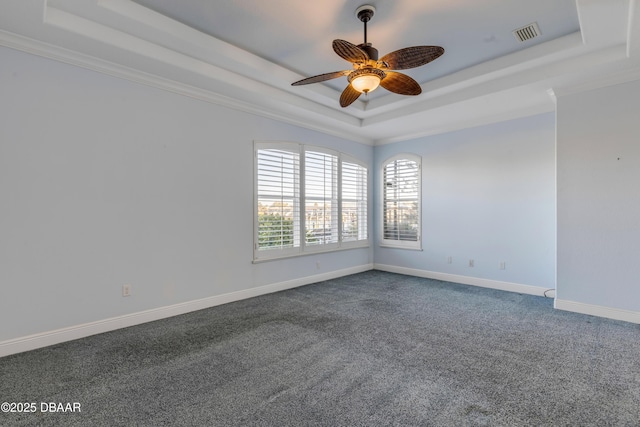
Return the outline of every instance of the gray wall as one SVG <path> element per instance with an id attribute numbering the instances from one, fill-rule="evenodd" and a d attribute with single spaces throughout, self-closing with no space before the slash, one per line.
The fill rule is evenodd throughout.
<path id="1" fill-rule="evenodd" d="M 555 288 L 555 122 L 553 114 L 541 115 L 378 147 L 375 151 L 375 169 L 378 173 L 383 160 L 398 153 L 413 153 L 422 157 L 422 251 L 384 248 L 375 247 L 375 263 L 424 271 L 450 274 L 456 276 L 467 276 L 545 288 Z M 376 203 L 376 244 L 380 238 L 379 219 L 381 207 Z M 474 259 L 474 268 L 469 267 L 469 259 Z M 506 269 L 500 270 L 500 262 L 505 262 Z M 377 173 L 375 182 L 378 188 L 380 177 Z M 448 256 L 452 256 L 452 264 L 447 263 Z"/>
<path id="2" fill-rule="evenodd" d="M 636 81 L 591 91 L 558 97 L 557 112 L 558 120 L 557 137 L 558 189 L 558 258 L 557 299 L 562 301 L 640 312 L 640 82 Z M 574 304 L 570 308 L 581 309 Z"/>
<path id="3" fill-rule="evenodd" d="M 115 318 L 273 284 L 302 281 L 373 265 L 393 266 L 409 272 L 441 273 L 463 282 L 466 277 L 498 283 L 510 283 L 544 289 L 556 286 L 556 224 L 558 300 L 640 313 L 638 246 L 640 239 L 640 201 L 636 188 L 640 178 L 640 83 L 636 82 L 580 94 L 559 96 L 557 116 L 547 114 L 423 138 L 374 148 L 0 47 L 0 201 L 0 344 L 25 336 Z M 372 167 L 372 247 L 252 264 L 253 224 L 253 139 L 293 141 L 329 147 L 359 158 Z M 384 160 L 401 151 L 422 156 L 423 251 L 379 248 L 379 167 Z M 122 284 L 132 284 L 133 296 L 121 297 Z M 557 215 L 556 210 L 556 117 L 557 121 Z"/>
<path id="4" fill-rule="evenodd" d="M 367 248 L 252 264 L 253 230 L 253 140 L 284 140 L 327 146 L 372 164 L 372 147 L 328 136 L 5 48 L 0 48 L 0 197 L 2 209 L 0 220 L 0 341 L 260 286 L 372 264 L 372 248 Z M 121 297 L 122 284 L 133 285 L 132 297 Z"/>

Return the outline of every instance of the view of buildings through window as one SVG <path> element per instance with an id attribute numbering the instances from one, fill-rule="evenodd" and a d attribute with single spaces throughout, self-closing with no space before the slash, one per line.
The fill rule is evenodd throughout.
<path id="1" fill-rule="evenodd" d="M 420 166 L 419 159 L 415 159 L 408 156 L 410 158 L 398 158 L 388 161 L 383 167 L 383 240 L 388 242 L 419 242 L 420 228 L 419 201 L 420 193 Z"/>
<path id="2" fill-rule="evenodd" d="M 340 247 L 343 243 L 367 241 L 367 168 L 354 161 L 343 160 L 340 153 L 308 148 L 295 144 L 274 144 L 264 143 L 256 146 L 256 175 L 257 251 L 275 251 L 274 257 L 303 252 L 305 247 L 322 246 L 328 249 Z"/>
<path id="3" fill-rule="evenodd" d="M 305 240 L 307 244 L 314 245 L 338 242 L 338 159 L 337 155 L 314 151 L 305 151 L 304 177 L 305 185 Z"/>
<path id="4" fill-rule="evenodd" d="M 278 248 L 291 248 L 299 245 L 299 153 L 277 149 L 264 149 L 257 151 L 257 181 L 258 245 L 259 249 Z"/>
<path id="5" fill-rule="evenodd" d="M 342 237 L 343 241 L 349 241 L 366 240 L 368 237 L 367 220 L 367 168 L 355 163 L 344 161 L 342 163 L 342 216 Z"/>

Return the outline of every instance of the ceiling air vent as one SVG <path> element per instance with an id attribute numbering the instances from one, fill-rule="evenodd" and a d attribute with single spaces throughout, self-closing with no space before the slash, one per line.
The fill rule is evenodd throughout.
<path id="1" fill-rule="evenodd" d="M 538 24 L 535 22 L 524 27 L 514 30 L 513 33 L 516 38 L 519 42 L 523 42 L 534 38 L 539 36 L 541 33 L 539 29 Z"/>

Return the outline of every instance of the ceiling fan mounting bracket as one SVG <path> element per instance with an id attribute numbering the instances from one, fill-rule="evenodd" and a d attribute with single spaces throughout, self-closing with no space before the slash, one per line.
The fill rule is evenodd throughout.
<path id="1" fill-rule="evenodd" d="M 365 23 L 369 21 L 373 16 L 375 13 L 375 7 L 371 5 L 363 5 L 359 7 L 358 7 L 355 12 L 356 16 L 360 21 Z"/>

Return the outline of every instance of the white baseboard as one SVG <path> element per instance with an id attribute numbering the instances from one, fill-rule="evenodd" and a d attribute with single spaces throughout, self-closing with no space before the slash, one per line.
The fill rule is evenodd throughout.
<path id="1" fill-rule="evenodd" d="M 0 342 L 0 357 L 36 349 L 119 329 L 145 323 L 241 300 L 354 274 L 374 269 L 389 272 L 452 282 L 532 295 L 543 296 L 547 288 L 500 281 L 381 264 L 366 264 L 363 265 L 276 283 L 163 307 L 45 332 Z M 557 309 L 640 324 L 640 312 L 619 309 L 556 299 L 554 306 Z"/>
<path id="2" fill-rule="evenodd" d="M 214 296 L 158 308 L 116 317 L 26 336 L 0 342 L 0 357 L 36 349 L 98 334 L 191 312 L 275 292 L 358 273 L 374 269 L 372 264 L 363 265 L 305 277 L 234 292 Z"/>
<path id="3" fill-rule="evenodd" d="M 379 270 L 408 275 L 477 286 L 539 296 L 545 296 L 544 293 L 549 288 L 478 278 L 467 276 L 444 273 L 380 264 L 374 264 L 374 269 Z M 558 299 L 554 299 L 554 308 L 567 311 L 590 315 L 633 323 L 640 324 L 640 312 L 588 304 Z M 546 295 L 555 295 L 555 291 Z"/>
<path id="4" fill-rule="evenodd" d="M 601 317 L 633 323 L 640 324 L 640 312 L 595 305 L 576 302 L 567 300 L 555 299 L 554 308 L 562 310 Z"/>
<path id="5" fill-rule="evenodd" d="M 402 274 L 445 281 L 476 286 L 539 296 L 544 296 L 544 293 L 548 288 L 494 280 L 461 275 L 437 272 L 396 266 L 380 264 L 375 263 L 373 269 Z"/>

